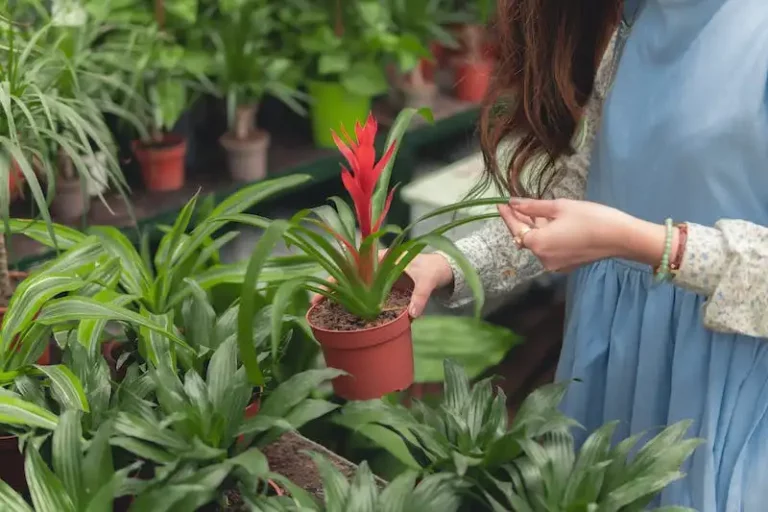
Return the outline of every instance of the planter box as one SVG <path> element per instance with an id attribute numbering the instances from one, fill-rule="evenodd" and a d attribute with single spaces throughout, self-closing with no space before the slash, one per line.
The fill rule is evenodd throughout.
<path id="1" fill-rule="evenodd" d="M 322 501 L 324 496 L 322 481 L 314 463 L 306 452 L 314 452 L 325 456 L 350 481 L 358 466 L 338 455 L 319 444 L 297 433 L 290 432 L 283 435 L 276 441 L 265 447 L 263 451 L 268 460 L 270 469 L 275 472 L 282 475 L 315 497 L 318 501 Z M 382 478 L 375 477 L 381 489 L 387 484 Z"/>

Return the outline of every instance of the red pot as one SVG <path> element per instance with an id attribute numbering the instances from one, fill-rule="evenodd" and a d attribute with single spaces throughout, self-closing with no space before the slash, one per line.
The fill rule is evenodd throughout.
<path id="1" fill-rule="evenodd" d="M 485 96 L 489 88 L 490 82 L 494 67 L 494 61 L 488 58 L 476 59 L 470 59 L 458 58 L 454 61 L 455 77 L 454 92 L 457 99 L 468 102 L 477 103 L 481 102 Z"/>
<path id="2" fill-rule="evenodd" d="M 3 463 L 0 466 L 0 479 L 9 485 L 20 494 L 25 494 L 28 490 L 24 469 L 24 455 L 19 451 L 18 437 L 10 435 L 0 436 L 0 459 Z"/>
<path id="3" fill-rule="evenodd" d="M 342 331 L 325 329 L 312 323 L 310 314 L 322 301 L 310 308 L 306 316 L 315 337 L 320 344 L 328 367 L 344 370 L 350 375 L 335 378 L 332 383 L 335 394 L 347 400 L 367 400 L 380 398 L 387 394 L 407 389 L 413 382 L 414 374 L 413 351 L 411 333 L 411 319 L 406 309 L 394 320 L 386 324 L 356 331 Z M 406 274 L 395 286 L 395 289 L 413 291 L 413 281 Z"/>
<path id="4" fill-rule="evenodd" d="M 184 185 L 185 177 L 184 164 L 186 152 L 186 141 L 181 137 L 174 134 L 165 134 L 162 142 L 148 145 L 140 141 L 134 141 L 133 150 L 140 165 L 143 179 L 148 191 L 172 191 L 181 189 Z"/>
<path id="5" fill-rule="evenodd" d="M 21 170 L 16 162 L 11 162 L 11 170 L 9 174 L 9 184 L 10 198 L 12 201 L 17 199 L 22 196 L 22 188 L 25 182 L 25 177 Z"/>
<path id="6" fill-rule="evenodd" d="M 117 368 L 118 361 L 122 353 L 123 346 L 124 345 L 116 341 L 113 340 L 102 343 L 102 354 L 108 364 L 112 378 L 116 382 L 121 382 L 125 377 L 127 369 L 127 365 L 123 364 L 120 368 Z"/>

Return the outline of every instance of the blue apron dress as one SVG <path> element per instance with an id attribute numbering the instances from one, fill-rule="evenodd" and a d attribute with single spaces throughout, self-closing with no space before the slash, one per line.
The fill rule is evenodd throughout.
<path id="1" fill-rule="evenodd" d="M 742 219 L 768 226 L 768 0 L 645 0 L 641 5 L 621 57 L 596 140 L 587 187 L 587 199 L 615 207 L 637 217 L 661 224 L 667 218 L 710 226 L 722 218 Z M 587 427 L 580 439 L 607 421 L 620 420 L 617 436 L 623 438 L 645 431 L 656 433 L 662 427 L 688 418 L 695 421 L 690 435 L 707 439 L 684 468 L 688 476 L 665 490 L 660 505 L 684 505 L 702 512 L 768 512 L 768 340 L 711 332 L 702 325 L 704 297 L 669 284 L 655 285 L 649 268 L 624 260 L 606 260 L 581 268 L 573 274 L 569 286 L 568 322 L 558 373 L 558 380 L 581 379 L 571 385 L 563 404 L 564 411 Z"/>

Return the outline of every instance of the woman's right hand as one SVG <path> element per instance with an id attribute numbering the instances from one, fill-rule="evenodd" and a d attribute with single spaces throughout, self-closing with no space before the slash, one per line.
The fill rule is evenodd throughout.
<path id="1" fill-rule="evenodd" d="M 447 259 L 443 255 L 430 253 L 431 254 L 420 254 L 407 266 L 406 271 L 414 281 L 415 285 L 409 308 L 409 315 L 413 318 L 420 316 L 423 312 L 430 297 L 435 290 L 451 285 L 453 281 L 453 271 Z M 313 304 L 321 299 L 321 295 L 315 295 L 312 300 Z M 385 250 L 379 252 L 380 257 L 384 256 Z"/>

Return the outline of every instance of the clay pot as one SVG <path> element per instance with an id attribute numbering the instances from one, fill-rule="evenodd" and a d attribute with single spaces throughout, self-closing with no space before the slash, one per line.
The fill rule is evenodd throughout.
<path id="1" fill-rule="evenodd" d="M 133 141 L 133 150 L 140 165 L 143 179 L 146 188 L 150 191 L 173 191 L 181 189 L 184 185 L 185 179 L 184 163 L 187 149 L 185 140 L 180 136 L 173 134 L 164 134 L 161 142 L 148 144 L 138 141 Z"/>
<path id="2" fill-rule="evenodd" d="M 227 132 L 219 139 L 227 154 L 230 174 L 235 181 L 250 182 L 264 179 L 267 174 L 267 156 L 270 143 L 270 136 L 266 131 L 259 130 L 248 133 L 247 138 L 238 138 Z"/>
<path id="3" fill-rule="evenodd" d="M 3 462 L 0 466 L 0 479 L 9 485 L 16 491 L 21 494 L 25 494 L 29 491 L 26 482 L 24 467 L 24 457 L 19 448 L 18 437 L 13 435 L 4 435 L 0 437 L 0 458 Z"/>
<path id="4" fill-rule="evenodd" d="M 58 219 L 67 220 L 77 219 L 85 213 L 87 204 L 85 200 L 80 181 L 79 179 L 67 180 L 69 179 L 59 178 L 56 183 L 56 194 L 50 206 L 51 213 Z"/>
<path id="5" fill-rule="evenodd" d="M 323 301 L 311 307 L 306 316 L 315 337 L 320 344 L 328 367 L 344 370 L 350 375 L 335 378 L 332 383 L 335 394 L 347 400 L 367 400 L 380 398 L 387 394 L 407 389 L 413 383 L 414 373 L 413 351 L 411 333 L 411 319 L 406 309 L 396 319 L 383 325 L 355 331 L 330 330 L 314 324 L 311 319 L 313 310 Z M 396 289 L 412 292 L 414 284 L 411 278 L 404 274 L 395 285 Z"/>
<path id="6" fill-rule="evenodd" d="M 455 79 L 454 86 L 454 93 L 457 99 L 468 102 L 477 103 L 481 102 L 488 91 L 494 67 L 494 61 L 486 57 L 478 59 L 462 58 L 458 58 L 454 60 Z"/>

